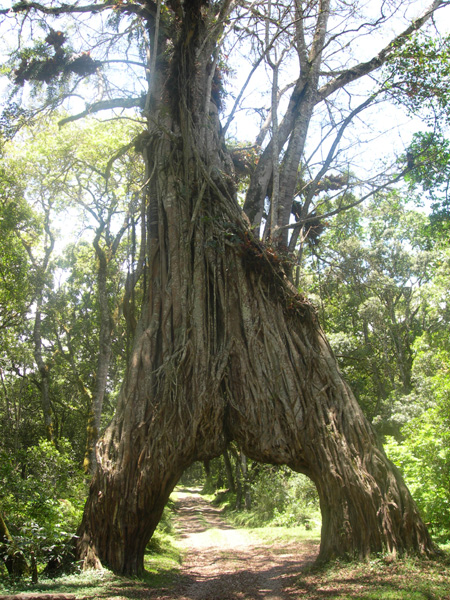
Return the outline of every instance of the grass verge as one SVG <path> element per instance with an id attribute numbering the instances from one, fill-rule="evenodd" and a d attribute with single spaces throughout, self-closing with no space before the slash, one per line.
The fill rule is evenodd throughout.
<path id="1" fill-rule="evenodd" d="M 382 558 L 375 558 L 363 563 L 348 563 L 336 562 L 321 568 L 313 567 L 304 571 L 299 577 L 292 591 L 296 596 L 310 600 L 323 600 L 332 598 L 334 600 L 450 600 L 450 581 L 449 576 L 450 558 L 447 554 L 443 559 L 432 561 L 410 558 L 389 561 Z"/>
<path id="2" fill-rule="evenodd" d="M 56 579 L 41 579 L 36 585 L 25 579 L 13 580 L 6 578 L 0 581 L 0 594 L 39 593 L 52 594 L 75 594 L 77 598 L 96 598 L 104 600 L 135 600 L 146 597 L 152 589 L 165 590 L 171 588 L 179 578 L 180 564 L 179 560 L 170 553 L 158 555 L 151 552 L 145 556 L 145 574 L 138 578 L 128 578 L 115 575 L 108 569 L 84 571 L 80 573 L 60 577 Z"/>
<path id="3" fill-rule="evenodd" d="M 292 543 L 313 542 L 317 543 L 320 542 L 320 530 L 319 528 L 307 530 L 302 526 L 289 527 L 267 526 L 266 527 L 250 528 L 248 531 L 250 535 L 268 544 L 277 543 L 284 543 L 288 544 Z"/>
<path id="4" fill-rule="evenodd" d="M 52 579 L 41 578 L 37 584 L 32 584 L 30 578 L 12 579 L 6 576 L 0 579 L 0 595 L 7 594 L 39 593 L 44 594 L 74 594 L 78 599 L 95 598 L 103 600 L 136 600 L 149 597 L 151 590 L 166 590 L 172 588 L 179 580 L 181 560 L 181 553 L 175 543 L 174 537 L 169 533 L 157 530 L 147 548 L 144 560 L 145 574 L 138 578 L 130 578 L 117 576 L 107 569 L 85 571 Z"/>

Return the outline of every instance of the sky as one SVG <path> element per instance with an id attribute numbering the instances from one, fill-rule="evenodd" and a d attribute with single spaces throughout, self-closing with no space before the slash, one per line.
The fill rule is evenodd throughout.
<path id="1" fill-rule="evenodd" d="M 386 168 L 385 164 L 395 160 L 395 155 L 403 154 L 414 132 L 425 129 L 421 118 L 407 116 L 404 109 L 385 103 L 368 109 L 349 127 L 343 146 L 347 148 L 342 154 L 342 161 L 352 165 L 352 170 L 363 178 Z M 362 29 L 356 34 L 342 39 L 342 44 L 346 45 L 346 66 L 368 59 L 381 49 L 392 36 L 402 31 L 411 18 L 421 13 L 426 5 L 422 0 L 413 0 L 406 2 L 406 9 L 394 10 L 405 3 L 398 0 L 384 0 L 385 11 L 391 10 L 394 15 L 384 27 L 377 31 L 371 30 L 370 35 Z M 270 99 L 270 70 L 260 67 L 245 94 L 244 107 L 268 107 Z M 236 114 L 235 120 L 228 133 L 240 140 L 252 142 L 259 131 L 260 119 L 253 111 L 243 109 Z M 249 47 L 244 44 L 240 50 L 231 55 L 230 65 L 234 73 L 229 79 L 228 83 L 233 93 L 237 94 L 250 69 L 251 55 Z M 116 63 L 115 85 L 138 94 L 144 91 L 144 71 L 138 67 Z M 309 154 L 318 145 L 327 114 L 327 110 L 319 109 L 310 129 Z M 368 19 L 377 16 L 380 2 L 362 0 L 359 4 L 360 12 Z M 280 87 L 297 77 L 296 61 L 288 61 L 281 72 Z M 438 11 L 434 25 L 445 34 L 450 26 L 450 8 Z M 353 84 L 352 91 L 358 101 L 373 87 L 374 81 Z M 81 95 L 74 96 L 70 101 L 70 112 L 81 112 L 85 107 L 84 93 L 81 88 Z M 16 39 L 4 26 L 0 46 L 0 51 L 5 51 L 5 47 L 14 48 Z M 89 29 L 82 35 L 72 27 L 75 49 L 81 50 L 84 46 L 84 36 L 89 37 Z M 334 14 L 330 21 L 330 32 L 342 28 L 340 15 Z M 331 142 L 331 136 L 330 141 L 321 146 L 321 151 L 314 156 L 314 161 L 320 164 Z M 88 26 L 94 36 L 98 27 L 91 21 Z M 35 26 L 33 32 L 35 39 L 44 34 Z M 328 61 L 331 67 L 338 65 L 335 57 L 331 56 Z M 232 97 L 228 96 L 226 104 L 228 111 L 232 105 Z M 140 57 L 131 51 L 129 58 L 138 61 Z M 28 99 L 27 89 L 20 91 L 24 100 Z M 280 113 L 287 100 L 287 95 L 280 103 Z M 0 78 L 0 86 L 5 86 L 5 79 Z M 87 94 L 93 91 L 88 87 L 83 91 Z M 223 122 L 227 116 L 225 111 Z"/>
<path id="2" fill-rule="evenodd" d="M 421 116 L 407 115 L 404 108 L 385 102 L 365 110 L 347 130 L 348 160 L 366 178 L 374 169 L 374 163 L 383 170 L 385 161 L 404 152 L 414 133 L 422 130 L 426 127 Z M 370 59 L 378 52 L 394 37 L 404 30 L 411 20 L 421 14 L 428 3 L 414 0 L 401 10 L 394 10 L 401 2 L 385 2 L 388 11 L 390 6 L 395 14 L 382 29 L 366 34 L 362 31 L 351 37 L 350 47 L 346 49 L 347 55 L 347 67 Z M 270 106 L 270 79 L 266 69 L 260 68 L 247 90 L 245 106 Z M 251 116 L 251 111 L 242 111 L 230 129 L 230 133 L 238 138 L 255 139 L 259 129 L 259 121 Z M 236 76 L 232 82 L 236 94 L 245 79 L 250 68 L 245 66 L 246 52 L 245 47 L 236 67 Z M 450 7 L 439 10 L 431 28 L 435 27 L 442 34 L 448 34 L 450 27 Z M 375 88 L 375 83 L 366 78 L 350 87 L 358 102 Z M 373 18 L 379 15 L 378 10 L 380 3 L 370 0 L 359 3 L 361 12 L 368 18 Z M 323 124 L 320 118 L 313 120 L 310 132 L 311 148 L 318 145 Z M 287 63 L 281 75 L 280 87 L 296 77 L 296 63 Z M 340 19 L 336 16 L 330 19 L 330 31 L 341 26 Z M 318 157 L 319 161 L 324 158 L 324 153 L 328 151 L 329 143 L 322 146 L 322 155 Z"/>

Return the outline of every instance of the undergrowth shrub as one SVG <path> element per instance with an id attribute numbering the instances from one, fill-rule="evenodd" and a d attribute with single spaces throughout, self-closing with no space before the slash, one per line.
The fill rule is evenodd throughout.
<path id="1" fill-rule="evenodd" d="M 400 469 L 424 520 L 430 529 L 433 535 L 441 541 L 450 540 L 450 434 L 447 423 L 443 422 L 442 417 L 436 408 L 432 408 L 423 413 L 419 418 L 413 419 L 402 428 L 403 439 L 401 444 L 391 437 L 387 438 L 385 442 L 385 448 L 389 457 Z"/>
<path id="2" fill-rule="evenodd" d="M 175 531 L 174 528 L 174 518 L 175 504 L 170 498 L 165 507 L 161 518 L 156 529 L 147 545 L 147 552 L 151 554 L 163 554 L 167 552 L 167 547 L 172 545 Z"/>
<path id="3" fill-rule="evenodd" d="M 257 523 L 271 523 L 275 525 L 286 526 L 303 525 L 310 526 L 320 519 L 317 492 L 313 483 L 306 477 L 296 473 L 285 467 L 267 467 L 258 477 L 252 487 L 253 512 L 255 513 Z"/>
<path id="4" fill-rule="evenodd" d="M 283 526 L 293 526 L 302 525 L 309 529 L 320 524 L 320 513 L 318 495 L 315 487 L 311 480 L 304 476 L 296 473 L 286 467 L 281 467 L 265 465 L 259 465 L 256 474 L 252 474 L 251 493 L 251 510 L 234 511 L 230 517 L 236 524 L 253 527 L 268 525 Z M 219 491 L 222 506 L 235 507 L 232 503 L 234 495 L 228 493 L 224 494 Z"/>
<path id="5" fill-rule="evenodd" d="M 81 519 L 86 490 L 83 474 L 73 461 L 71 444 L 66 440 L 58 440 L 58 448 L 47 440 L 41 440 L 38 445 L 30 447 L 14 456 L 2 451 L 0 458 L 0 505 L 12 539 L 6 552 L 14 553 L 20 550 L 28 564 L 44 566 L 51 560 L 57 560 L 66 550 Z"/>
<path id="6" fill-rule="evenodd" d="M 273 524 L 283 526 L 288 526 L 303 525 L 308 529 L 319 525 L 321 520 L 318 495 L 314 483 L 307 477 L 293 472 L 288 478 L 286 483 L 287 491 L 287 500 L 283 509 L 275 508 L 273 519 Z"/>

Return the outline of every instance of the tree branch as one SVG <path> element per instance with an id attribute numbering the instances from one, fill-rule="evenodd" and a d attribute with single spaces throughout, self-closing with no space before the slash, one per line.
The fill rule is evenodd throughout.
<path id="1" fill-rule="evenodd" d="M 54 15 L 58 15 L 68 13 L 77 13 L 100 12 L 106 9 L 111 9 L 114 4 L 114 0 L 108 0 L 102 4 L 91 4 L 83 6 L 64 4 L 58 6 L 48 7 L 36 2 L 29 2 L 25 0 L 22 0 L 8 9 L 0 9 L 0 14 L 17 13 L 25 12 L 31 9 L 36 10 L 45 14 Z"/>
<path id="2" fill-rule="evenodd" d="M 355 207 L 361 204 L 370 197 L 396 183 L 400 180 L 410 171 L 407 167 L 387 182 L 379 185 L 363 196 L 352 202 L 346 205 L 342 205 L 326 213 L 318 215 L 310 215 L 301 220 L 305 223 L 314 220 L 318 220 L 323 221 L 332 217 L 340 213 Z M 277 231 L 286 231 L 298 227 L 299 223 L 295 222 L 279 227 Z"/>
<path id="3" fill-rule="evenodd" d="M 331 146 L 327 156 L 321 168 L 315 177 L 311 185 L 305 201 L 305 208 L 310 202 L 315 192 L 318 183 L 328 170 L 333 159 L 338 145 L 347 127 L 356 116 L 373 102 L 375 98 L 375 95 L 371 96 L 353 110 L 344 120 L 340 126 L 337 134 Z"/>
<path id="4" fill-rule="evenodd" d="M 370 60 L 354 66 L 343 72 L 337 77 L 323 86 L 318 91 L 318 103 L 326 98 L 337 90 L 371 72 L 382 66 L 393 52 L 400 46 L 406 42 L 411 34 L 419 30 L 433 15 L 435 11 L 439 8 L 449 4 L 448 0 L 434 0 L 425 13 L 412 22 L 410 26 L 390 42 L 374 57 Z"/>
<path id="5" fill-rule="evenodd" d="M 135 145 L 136 139 L 134 138 L 130 143 L 123 146 L 110 158 L 107 164 L 104 175 L 106 181 L 108 181 L 114 162 L 123 156 Z"/>
<path id="6" fill-rule="evenodd" d="M 328 170 L 333 159 L 337 148 L 347 126 L 352 122 L 353 118 L 371 104 L 375 98 L 375 96 L 371 96 L 352 111 L 346 118 L 341 125 L 324 162 L 321 168 L 309 186 L 309 190 L 304 201 L 301 213 L 307 216 L 312 199 L 317 188 L 318 183 Z M 288 246 L 291 251 L 295 248 L 302 226 L 305 221 L 301 218 L 298 223 L 298 228 L 294 228 L 292 236 Z M 316 214 L 313 218 L 317 218 Z"/>
<path id="7" fill-rule="evenodd" d="M 80 6 L 73 4 L 62 4 L 59 6 L 46 6 L 37 2 L 29 2 L 26 0 L 22 0 L 8 9 L 0 9 L 0 15 L 14 14 L 19 13 L 26 12 L 32 9 L 48 15 L 53 15 L 57 16 L 62 14 L 75 13 L 97 13 L 105 10 L 112 9 L 128 14 L 132 13 L 137 14 L 144 18 L 153 17 L 156 15 L 156 6 L 152 0 L 147 0 L 144 6 L 138 4 L 128 3 L 119 4 L 114 0 L 107 0 L 102 4 L 91 4 Z"/>
<path id="8" fill-rule="evenodd" d="M 97 112 L 105 110 L 110 110 L 118 108 L 143 108 L 145 100 L 145 97 L 132 98 L 116 98 L 114 99 L 96 102 L 88 106 L 85 111 L 65 118 L 59 121 L 58 124 L 61 127 L 70 122 L 75 121 Z"/>
<path id="9" fill-rule="evenodd" d="M 449 5 L 450 0 L 434 0 L 429 8 L 408 27 L 394 39 L 374 57 L 370 60 L 340 72 L 338 76 L 315 91 L 314 107 L 319 104 L 337 90 L 381 67 L 387 60 L 394 50 L 407 41 L 410 35 L 421 28 L 433 15 L 438 8 Z M 244 211 L 252 222 L 260 213 L 258 212 L 265 196 L 272 176 L 271 163 L 272 141 L 270 140 L 261 155 L 248 189 L 244 206 Z M 280 147 L 282 148 L 291 135 L 299 118 L 305 113 L 307 92 L 310 91 L 311 83 L 305 73 L 301 73 L 292 93 L 286 112 L 279 126 Z M 316 41 L 315 47 L 317 52 L 320 46 Z"/>

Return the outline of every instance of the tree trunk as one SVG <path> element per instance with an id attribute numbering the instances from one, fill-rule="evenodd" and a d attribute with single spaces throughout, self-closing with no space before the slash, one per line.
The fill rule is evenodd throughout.
<path id="1" fill-rule="evenodd" d="M 288 465 L 312 478 L 318 488 L 323 516 L 321 558 L 363 556 L 379 551 L 432 553 L 431 541 L 408 491 L 379 446 L 370 427 L 339 372 L 333 356 L 309 303 L 290 289 L 279 264 L 248 231 L 237 209 L 208 177 L 203 177 L 199 168 L 195 184 L 201 190 L 186 199 L 185 192 L 168 190 L 160 198 L 160 213 L 168 227 L 153 244 L 151 285 L 115 418 L 98 447 L 98 466 L 80 530 L 79 552 L 88 565 L 99 558 L 119 573 L 134 574 L 142 572 L 144 549 L 159 520 L 166 500 L 184 469 L 196 460 L 207 460 L 221 454 L 229 441 L 234 440 L 248 457 L 263 462 Z"/>
<path id="2" fill-rule="evenodd" d="M 96 468 L 96 457 L 95 446 L 100 435 L 103 404 L 106 392 L 108 375 L 111 357 L 113 323 L 108 302 L 107 277 L 108 260 L 105 252 L 100 246 L 99 241 L 101 230 L 100 228 L 94 240 L 94 246 L 98 263 L 97 272 L 97 292 L 99 308 L 99 335 L 96 372 L 95 377 L 95 385 L 87 428 L 86 450 L 84 464 L 86 472 L 94 473 Z"/>
<path id="3" fill-rule="evenodd" d="M 224 464 L 225 466 L 226 476 L 228 488 L 230 492 L 235 493 L 236 491 L 235 479 L 234 479 L 232 467 L 227 448 L 223 453 Z"/>
<path id="4" fill-rule="evenodd" d="M 38 299 L 33 332 L 34 344 L 34 355 L 39 374 L 39 388 L 41 396 L 41 400 L 46 436 L 48 441 L 53 441 L 54 437 L 53 424 L 53 414 L 50 397 L 50 368 L 43 358 L 42 345 L 41 324 L 42 318 L 41 307 L 42 299 L 40 295 Z"/>
<path id="5" fill-rule="evenodd" d="M 127 372 L 118 403 L 116 416 L 97 446 L 97 467 L 78 534 L 78 555 L 86 565 L 97 566 L 100 560 L 120 574 L 134 575 L 142 572 L 145 547 L 160 518 L 167 499 L 184 470 L 196 460 L 207 461 L 222 454 L 232 439 L 249 458 L 266 463 L 284 464 L 311 477 L 318 489 L 323 517 L 320 558 L 366 556 L 371 552 L 415 552 L 427 555 L 433 554 L 432 542 L 398 473 L 387 459 L 343 378 L 310 304 L 288 282 L 280 259 L 255 239 L 237 203 L 231 162 L 223 146 L 216 107 L 209 100 L 212 50 L 205 32 L 202 2 L 191 4 L 184 18 L 169 77 L 162 78 L 166 83 L 148 102 L 153 109 L 144 156 L 147 162 L 149 200 L 148 287 Z"/>
<path id="6" fill-rule="evenodd" d="M 14 543 L 2 514 L 0 511 L 0 555 L 10 576 L 20 577 L 29 572 L 29 568 L 22 552 L 18 549 L 14 549 Z"/>
<path id="7" fill-rule="evenodd" d="M 209 460 L 204 460 L 203 465 L 205 473 L 205 482 L 203 486 L 202 492 L 205 493 L 213 493 L 216 489 L 214 485 L 212 480 L 212 476 L 211 465 Z"/>
<path id="8" fill-rule="evenodd" d="M 241 453 L 241 467 L 243 479 L 243 485 L 244 495 L 245 509 L 250 511 L 252 502 L 248 473 L 248 469 L 247 458 L 245 454 Z"/>
<path id="9" fill-rule="evenodd" d="M 236 491 L 235 510 L 238 511 L 242 510 L 243 490 L 243 480 L 241 466 L 240 455 L 238 454 L 236 458 L 235 468 L 236 484 Z"/>

